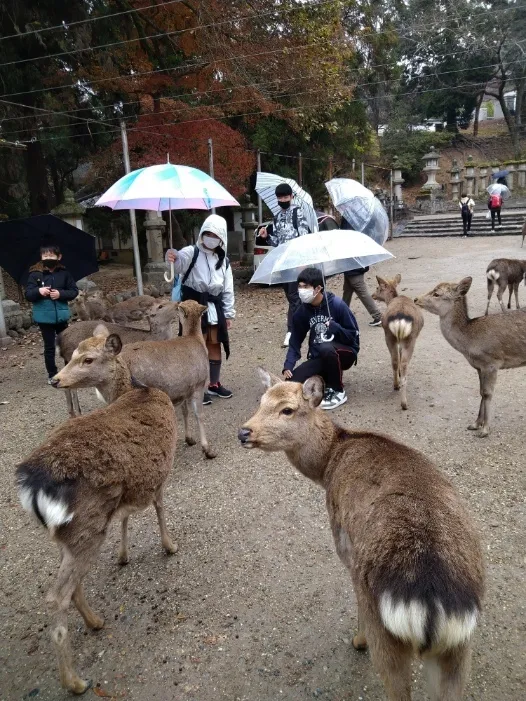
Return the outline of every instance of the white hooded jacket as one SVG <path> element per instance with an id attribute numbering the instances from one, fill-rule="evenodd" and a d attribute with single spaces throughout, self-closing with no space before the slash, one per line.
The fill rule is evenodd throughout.
<path id="1" fill-rule="evenodd" d="M 216 265 L 218 261 L 218 257 L 216 253 L 205 248 L 202 241 L 203 233 L 208 232 L 216 234 L 221 242 L 221 246 L 226 254 L 227 244 L 227 227 L 226 220 L 221 216 L 212 214 L 205 221 L 201 227 L 197 243 L 199 253 L 194 266 L 184 284 L 199 292 L 207 292 L 215 297 L 221 295 L 224 312 L 227 319 L 234 319 L 236 314 L 234 306 L 234 293 L 233 278 L 231 266 L 226 267 L 226 255 L 220 269 L 216 271 Z M 174 266 L 175 274 L 184 275 L 191 263 L 194 253 L 194 246 L 188 246 L 178 251 Z M 208 322 L 213 325 L 218 323 L 217 313 L 214 304 L 209 301 L 208 306 Z"/>

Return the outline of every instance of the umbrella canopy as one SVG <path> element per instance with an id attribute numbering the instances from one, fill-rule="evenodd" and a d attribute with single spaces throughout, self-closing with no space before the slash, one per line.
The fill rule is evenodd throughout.
<path id="1" fill-rule="evenodd" d="M 52 215 L 48 214 L 0 223 L 0 266 L 5 270 L 21 285 L 25 285 L 29 272 L 29 268 L 40 260 L 40 246 L 50 244 L 59 245 L 62 255 L 62 261 L 76 281 L 98 271 L 95 236 L 75 227 Z"/>
<path id="2" fill-rule="evenodd" d="M 216 207 L 240 205 L 228 192 L 225 188 L 204 172 L 196 168 L 167 163 L 132 171 L 120 179 L 96 201 L 96 206 L 108 206 L 115 210 L 126 209 L 142 209 L 160 211 L 175 209 L 197 209 L 208 210 Z"/>
<path id="3" fill-rule="evenodd" d="M 331 230 L 293 239 L 275 248 L 268 253 L 258 267 L 250 282 L 264 284 L 277 284 L 296 281 L 298 275 L 306 266 L 315 266 L 321 268 L 324 277 L 371 265 L 392 258 L 392 254 L 363 233 L 345 230 Z"/>
<path id="4" fill-rule="evenodd" d="M 318 231 L 318 222 L 312 198 L 308 193 L 299 186 L 297 182 L 292 179 L 286 178 L 270 173 L 262 172 L 257 172 L 256 191 L 264 201 L 275 217 L 281 210 L 275 194 L 276 186 L 283 183 L 290 185 L 294 196 L 294 203 L 301 206 L 311 232 Z"/>
<path id="5" fill-rule="evenodd" d="M 500 195 L 504 201 L 511 196 L 511 191 L 505 185 L 496 183 L 488 186 L 487 191 L 489 195 Z"/>
<path id="6" fill-rule="evenodd" d="M 491 175 L 492 179 L 504 178 L 508 176 L 510 171 L 508 170 L 501 170 Z"/>
<path id="7" fill-rule="evenodd" d="M 350 225 L 351 229 L 364 233 L 380 245 L 384 244 L 388 237 L 389 231 L 389 222 L 387 214 L 382 204 L 371 191 L 355 180 L 347 178 L 335 178 L 325 183 L 334 205 Z"/>

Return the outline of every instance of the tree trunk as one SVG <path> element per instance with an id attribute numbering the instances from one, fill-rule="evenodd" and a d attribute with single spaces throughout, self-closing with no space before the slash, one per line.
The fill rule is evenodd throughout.
<path id="1" fill-rule="evenodd" d="M 474 137 L 478 136 L 479 126 L 479 119 L 480 111 L 484 96 L 484 90 L 477 99 L 474 118 L 473 127 L 473 135 Z"/>
<path id="2" fill-rule="evenodd" d="M 456 133 L 458 133 L 457 115 L 455 107 L 448 106 L 446 112 L 446 131 Z"/>
<path id="3" fill-rule="evenodd" d="M 26 169 L 30 203 L 31 215 L 48 214 L 53 205 L 53 202 L 49 188 L 48 177 L 45 160 L 42 148 L 42 144 L 38 141 L 27 143 L 26 160 Z"/>
<path id="4" fill-rule="evenodd" d="M 515 158 L 519 158 L 521 154 L 519 131 L 516 119 L 510 112 L 505 101 L 503 88 L 499 92 L 499 101 L 512 143 Z"/>

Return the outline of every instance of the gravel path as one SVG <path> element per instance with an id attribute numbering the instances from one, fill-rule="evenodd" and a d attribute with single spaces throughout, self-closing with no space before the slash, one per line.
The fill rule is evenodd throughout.
<path id="1" fill-rule="evenodd" d="M 86 580 L 86 595 L 107 621 L 100 633 L 85 633 L 79 614 L 72 609 L 69 617 L 75 662 L 81 674 L 98 685 L 85 696 L 145 700 L 305 701 L 309 699 L 380 701 L 384 696 L 367 656 L 353 651 L 350 642 L 356 623 L 356 609 L 349 579 L 334 552 L 322 492 L 294 471 L 283 456 L 244 451 L 236 443 L 237 428 L 255 411 L 261 392 L 255 369 L 259 363 L 278 373 L 282 366 L 284 296 L 279 290 L 244 288 L 238 292 L 238 316 L 232 336 L 232 359 L 225 364 L 224 383 L 235 391 L 234 400 L 216 400 L 206 411 L 207 431 L 221 455 L 214 461 L 203 460 L 199 448 L 180 445 L 166 497 L 168 524 L 179 544 L 179 553 L 168 559 L 161 550 L 153 509 L 130 520 L 131 559 L 127 568 L 116 565 L 118 527 L 113 523 L 98 564 Z M 482 530 L 488 570 L 488 594 L 484 616 L 476 637 L 472 678 L 467 697 L 473 701 L 517 701 L 524 696 L 525 595 L 523 427 L 526 372 L 517 369 L 498 375 L 492 437 L 483 441 L 465 430 L 479 408 L 476 372 L 442 339 L 437 318 L 427 314 L 410 370 L 408 412 L 400 411 L 398 396 L 392 391 L 390 361 L 380 328 L 368 328 L 365 311 L 357 301 L 353 304 L 363 333 L 359 365 L 346 374 L 349 401 L 333 417 L 348 426 L 381 430 L 424 451 L 448 474 L 468 502 Z M 20 510 L 13 484 L 13 467 L 56 425 L 67 418 L 63 394 L 44 384 L 41 346 L 31 344 L 0 353 L 0 403 L 1 448 L 0 462 L 0 700 L 60 701 L 68 696 L 59 688 L 54 655 L 49 643 L 45 593 L 57 571 L 57 552 L 44 533 Z M 517 237 L 492 239 L 396 240 L 389 245 L 398 258 L 377 268 L 384 275 L 403 273 L 402 289 L 411 295 L 423 293 L 440 281 L 475 276 L 469 297 L 472 313 L 484 313 L 486 264 L 495 256 L 521 256 Z M 91 391 L 80 393 L 84 409 L 97 407 Z M 415 699 L 425 698 L 417 665 Z M 341 280 L 334 279 L 330 287 L 341 292 Z"/>

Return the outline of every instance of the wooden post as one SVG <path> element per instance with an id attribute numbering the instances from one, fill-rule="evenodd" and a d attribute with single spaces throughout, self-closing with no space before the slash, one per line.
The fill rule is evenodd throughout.
<path id="1" fill-rule="evenodd" d="M 303 175 L 302 170 L 302 154 L 303 153 L 299 152 L 298 157 L 298 182 L 301 187 L 302 183 L 302 179 Z"/>
<path id="2" fill-rule="evenodd" d="M 262 205 L 262 199 L 260 195 L 258 193 L 258 222 L 260 226 L 263 222 Z M 261 171 L 261 152 L 259 148 L 257 151 L 257 172 L 260 173 Z"/>

